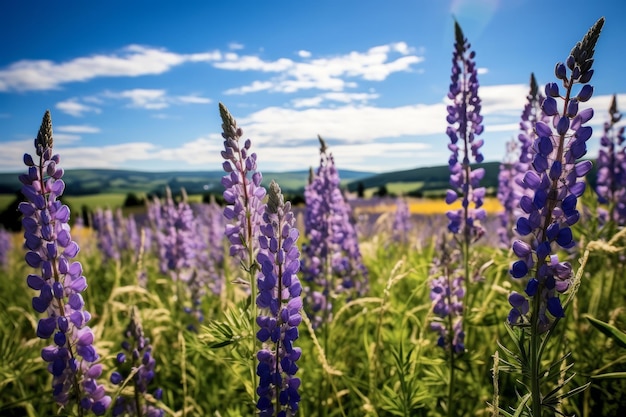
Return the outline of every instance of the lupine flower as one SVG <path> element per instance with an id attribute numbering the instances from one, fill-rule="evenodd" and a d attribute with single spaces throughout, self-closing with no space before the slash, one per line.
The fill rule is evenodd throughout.
<path id="1" fill-rule="evenodd" d="M 222 179 L 222 184 L 225 188 L 223 195 L 227 205 L 224 209 L 224 215 L 231 223 L 226 226 L 225 234 L 230 243 L 230 255 L 241 261 L 245 268 L 250 268 L 254 262 L 254 251 L 253 242 L 259 234 L 260 223 L 265 209 L 262 201 L 267 191 L 261 186 L 262 174 L 257 170 L 256 153 L 250 153 L 251 143 L 250 139 L 246 139 L 244 143 L 239 142 L 243 135 L 242 129 L 236 126 L 236 122 L 224 105 L 220 102 L 219 107 L 223 125 L 224 150 L 221 154 L 224 159 L 223 168 L 227 174 Z"/>
<path id="2" fill-rule="evenodd" d="M 148 391 L 148 387 L 155 377 L 155 368 L 156 362 L 152 354 L 152 347 L 149 339 L 145 337 L 136 309 L 132 307 L 130 321 L 124 333 L 125 339 L 121 345 L 123 351 L 116 356 L 117 371 L 112 372 L 110 379 L 114 385 L 121 385 L 133 372 L 132 383 L 135 393 L 131 396 L 121 395 L 117 397 L 111 414 L 115 417 L 123 415 L 153 417 L 163 417 L 165 412 L 161 409 L 146 403 L 145 397 Z M 158 388 L 153 390 L 153 397 L 159 401 L 162 396 L 162 390 Z"/>
<path id="3" fill-rule="evenodd" d="M 8 265 L 9 253 L 11 249 L 12 245 L 12 239 L 11 234 L 1 227 L 0 228 L 0 267 L 4 267 Z"/>
<path id="4" fill-rule="evenodd" d="M 160 260 L 160 272 L 164 274 L 169 273 L 174 280 L 188 281 L 191 275 L 191 271 L 195 265 L 195 260 L 199 237 L 197 233 L 192 210 L 186 200 L 184 192 L 182 201 L 176 203 L 173 198 L 170 189 L 166 187 L 166 194 L 165 201 L 157 206 L 159 210 L 153 209 L 152 214 L 159 217 L 155 224 L 155 234 Z"/>
<path id="5" fill-rule="evenodd" d="M 430 281 L 431 290 L 430 295 L 433 305 L 433 312 L 437 317 L 431 324 L 431 329 L 439 333 L 437 344 L 445 350 L 452 350 L 456 355 L 465 352 L 463 324 L 463 299 L 465 294 L 464 285 L 464 276 L 462 271 L 455 269 L 453 265 L 458 264 L 458 259 L 452 259 L 458 256 L 458 251 L 450 250 L 450 242 L 446 242 L 443 237 L 439 246 L 439 256 L 434 259 L 431 275 L 437 276 Z"/>
<path id="6" fill-rule="evenodd" d="M 396 201 L 396 209 L 392 227 L 393 239 L 398 242 L 406 243 L 408 238 L 407 234 L 411 230 L 412 226 L 410 216 L 409 206 L 404 198 L 398 198 Z"/>
<path id="7" fill-rule="evenodd" d="M 298 369 L 296 363 L 301 355 L 301 349 L 293 346 L 294 342 L 298 337 L 298 326 L 302 319 L 301 315 L 302 303 L 301 295 L 302 287 L 296 275 L 300 268 L 299 253 L 296 243 L 299 235 L 290 203 L 285 203 L 279 186 L 273 180 L 269 187 L 268 201 L 260 229 L 259 243 L 260 249 L 256 258 L 261 268 L 258 274 L 258 294 L 256 300 L 259 311 L 257 322 L 260 328 L 257 334 L 258 340 L 263 343 L 263 347 L 257 354 L 258 361 L 257 374 L 260 378 L 257 393 L 259 397 L 257 404 L 261 417 L 285 417 L 293 415 L 298 411 L 300 378 L 294 377 Z"/>
<path id="8" fill-rule="evenodd" d="M 481 106 L 481 101 L 478 95 L 478 82 L 476 65 L 474 61 L 475 52 L 470 50 L 471 45 L 464 36 L 459 24 L 455 21 L 455 43 L 450 89 L 447 97 L 452 100 L 452 104 L 447 106 L 447 121 L 449 125 L 446 132 L 451 141 L 448 147 L 452 153 L 449 162 L 451 190 L 446 193 L 446 204 L 452 204 L 460 197 L 462 201 L 462 208 L 457 210 L 451 210 L 446 213 L 449 220 L 448 229 L 455 234 L 460 233 L 468 243 L 472 238 L 479 238 L 484 232 L 479 222 L 487 216 L 482 207 L 486 188 L 478 186 L 485 173 L 483 168 L 472 170 L 470 166 L 470 153 L 473 160 L 478 163 L 483 162 L 483 156 L 480 149 L 484 141 L 477 138 L 483 131 L 482 118 L 480 114 Z"/>
<path id="9" fill-rule="evenodd" d="M 537 137 L 534 128 L 537 121 L 549 122 L 541 107 L 544 97 L 537 84 L 534 74 L 531 73 L 529 94 L 520 119 L 520 131 L 516 141 L 512 141 L 507 144 L 507 154 L 509 158 L 502 164 L 499 177 L 498 197 L 504 209 L 500 216 L 501 225 L 498 231 L 502 243 L 509 248 L 515 236 L 513 235 L 515 222 L 522 213 L 519 204 L 521 197 L 530 193 L 523 185 L 523 178 L 531 165 L 535 151 L 533 147 L 534 141 Z"/>
<path id="10" fill-rule="evenodd" d="M 604 123 L 604 127 L 603 134 L 600 141 L 600 148 L 597 160 L 598 169 L 596 190 L 599 203 L 604 204 L 609 204 L 609 211 L 608 216 L 610 220 L 614 221 L 619 225 L 624 225 L 626 222 L 626 150 L 624 143 L 626 139 L 624 134 L 625 130 L 625 126 L 617 127 L 616 125 L 621 119 L 622 114 L 618 110 L 616 97 L 614 94 L 609 111 L 609 120 Z"/>
<path id="11" fill-rule="evenodd" d="M 517 239 L 511 248 L 519 260 L 512 264 L 510 273 L 514 279 L 529 278 L 525 291 L 526 295 L 515 292 L 510 295 L 509 299 L 512 309 L 509 315 L 509 323 L 516 324 L 526 321 L 530 312 L 530 323 L 539 331 L 545 331 L 550 328 L 554 318 L 564 317 L 564 311 L 558 295 L 568 289 L 572 275 L 572 267 L 569 262 L 561 262 L 556 252 L 559 247 L 567 249 L 575 245 L 571 228 L 579 219 L 580 215 L 576 208 L 577 202 L 585 189 L 584 177 L 592 167 L 591 160 L 579 161 L 587 152 L 586 142 L 592 136 L 592 128 L 584 125 L 593 117 L 593 109 L 578 110 L 579 103 L 588 101 L 593 92 L 593 87 L 588 84 L 593 74 L 592 64 L 595 45 L 604 22 L 602 17 L 589 31 L 582 41 L 573 48 L 565 63 L 557 63 L 555 73 L 565 90 L 562 96 L 558 83 L 548 83 L 545 88 L 547 98 L 543 101 L 542 108 L 545 114 L 552 119 L 552 123 L 536 122 L 535 127 L 537 138 L 533 145 L 535 152 L 531 166 L 524 176 L 523 184 L 532 194 L 521 197 L 520 206 L 524 213 L 516 222 L 517 234 L 529 238 L 529 243 Z M 562 101 L 562 110 L 558 110 L 557 99 Z M 577 84 L 581 86 L 576 94 L 575 88 Z M 530 304 L 527 296 L 533 300 Z"/>
<path id="12" fill-rule="evenodd" d="M 60 155 L 53 155 L 53 139 L 50 113 L 46 111 L 37 136 L 34 142 L 37 159 L 28 154 L 23 155 L 29 172 L 18 177 L 23 184 L 22 191 L 27 200 L 18 206 L 24 217 L 22 221 L 27 252 L 24 259 L 29 266 L 38 269 L 37 273 L 28 275 L 27 282 L 29 287 L 40 292 L 32 301 L 33 308 L 39 313 L 46 313 L 47 317 L 40 319 L 37 328 L 37 336 L 43 339 L 53 338 L 54 344 L 44 348 L 41 355 L 48 364 L 48 370 L 53 376 L 52 393 L 58 405 L 79 404 L 79 414 L 83 416 L 84 410 L 90 410 L 97 415 L 104 414 L 112 401 L 105 393 L 105 387 L 96 383 L 102 372 L 102 365 L 95 363 L 99 357 L 93 345 L 95 336 L 87 324 L 91 316 L 84 308 L 82 293 L 87 287 L 81 264 L 72 260 L 79 253 L 79 246 L 71 239 L 69 222 L 70 214 L 69 208 L 58 200 L 64 190 L 65 185 L 61 178 L 64 172 L 60 165 Z"/>
<path id="13" fill-rule="evenodd" d="M 120 260 L 120 252 L 118 235 L 119 233 L 119 227 L 116 223 L 111 209 L 105 209 L 99 208 L 94 212 L 92 224 L 97 236 L 97 247 L 102 256 L 104 262 Z"/>
<path id="14" fill-rule="evenodd" d="M 509 247 L 511 243 L 512 233 L 512 227 L 515 217 L 516 201 L 514 188 L 515 180 L 515 170 L 514 168 L 515 160 L 520 158 L 517 154 L 518 144 L 515 140 L 511 140 L 506 143 L 506 152 L 505 157 L 499 168 L 498 179 L 498 186 L 497 197 L 503 208 L 502 212 L 499 214 L 500 226 L 498 229 L 499 243 L 505 247 Z"/>
<path id="15" fill-rule="evenodd" d="M 315 174 L 310 177 L 310 182 L 305 188 L 305 232 L 309 241 L 303 246 L 304 258 L 303 267 L 304 279 L 307 283 L 306 296 L 307 313 L 312 316 L 314 327 L 331 318 L 332 305 L 328 297 L 337 294 L 346 294 L 348 298 L 358 296 L 365 292 L 367 283 L 367 271 L 362 261 L 355 227 L 351 220 L 352 212 L 339 187 L 340 179 L 331 154 L 327 153 L 327 147 L 322 138 L 318 137 L 320 141 L 320 165 Z"/>

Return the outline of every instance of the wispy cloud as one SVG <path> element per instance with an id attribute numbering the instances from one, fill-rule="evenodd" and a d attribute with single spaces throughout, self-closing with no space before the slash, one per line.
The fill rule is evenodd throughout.
<path id="1" fill-rule="evenodd" d="M 239 55 L 236 51 L 244 46 L 231 42 L 229 52 L 216 51 L 182 54 L 159 48 L 136 45 L 130 45 L 113 54 L 99 54 L 76 58 L 62 63 L 49 60 L 20 60 L 0 69 L 0 92 L 17 91 L 37 91 L 57 89 L 68 83 L 84 82 L 101 77 L 133 77 L 163 74 L 178 66 L 192 62 L 206 62 L 221 70 L 232 71 L 245 71 L 276 74 L 268 80 L 255 80 L 250 84 L 227 90 L 226 94 L 245 94 L 260 91 L 291 93 L 308 89 L 339 91 L 356 86 L 356 80 L 383 81 L 392 73 L 415 70 L 415 65 L 423 61 L 423 57 L 415 54 L 413 49 L 403 42 L 372 47 L 364 52 L 354 51 L 341 55 L 314 58 L 311 52 L 302 50 L 297 52 L 298 60 L 283 58 L 267 61 L 256 55 Z M 129 97 L 133 106 L 154 109 L 165 108 L 167 103 L 152 95 L 156 90 L 142 90 L 134 90 Z M 59 109 L 77 117 L 95 109 L 72 99 L 61 103 Z"/>
<path id="2" fill-rule="evenodd" d="M 191 54 L 180 54 L 169 51 L 163 48 L 157 48 L 138 45 L 129 45 L 117 53 L 105 55 L 101 54 L 77 58 L 64 62 L 59 63 L 48 60 L 22 60 L 14 63 L 0 70 L 0 91 L 25 91 L 59 89 L 62 84 L 74 82 L 83 82 L 99 77 L 133 77 L 145 75 L 154 75 L 164 73 L 175 67 L 187 62 L 209 62 L 221 59 L 222 55 L 219 51 Z"/>
<path id="3" fill-rule="evenodd" d="M 158 110 L 166 108 L 169 106 L 166 95 L 166 90 L 162 89 L 137 89 L 126 90 L 117 92 L 107 91 L 102 95 L 108 98 L 119 99 L 124 99 L 129 101 L 128 107 L 148 109 L 149 110 Z"/>
<path id="4" fill-rule="evenodd" d="M 97 107 L 89 105 L 79 102 L 78 98 L 75 97 L 56 103 L 55 108 L 65 113 L 75 117 L 82 117 L 86 113 L 92 112 L 97 114 L 101 113 L 101 109 Z"/>
<path id="5" fill-rule="evenodd" d="M 207 104 L 212 103 L 212 100 L 208 98 L 199 96 L 197 95 L 188 95 L 184 96 L 176 96 L 175 101 L 185 104 Z"/>
<path id="6" fill-rule="evenodd" d="M 61 125 L 53 127 L 55 132 L 72 133 L 100 133 L 102 129 L 89 125 Z"/>
<path id="7" fill-rule="evenodd" d="M 313 97 L 305 97 L 292 100 L 292 103 L 295 108 L 312 107 L 319 107 L 322 103 L 330 101 L 331 102 L 335 102 L 347 104 L 348 103 L 357 103 L 364 104 L 379 97 L 379 94 L 375 93 L 358 93 L 336 92 L 329 92 Z"/>
<path id="8" fill-rule="evenodd" d="M 167 90 L 163 89 L 132 89 L 120 91 L 105 91 L 101 96 L 113 99 L 123 99 L 129 101 L 128 107 L 150 110 L 161 110 L 169 107 L 173 104 L 179 105 L 186 104 L 207 104 L 212 102 L 211 99 L 194 94 L 189 95 L 171 96 L 167 95 Z"/>
<path id="9" fill-rule="evenodd" d="M 283 58 L 272 61 L 265 61 L 258 57 L 249 55 L 241 56 L 234 53 L 226 54 L 225 60 L 213 64 L 216 68 L 241 71 L 252 71 L 278 73 L 278 75 L 268 80 L 256 80 L 251 84 L 227 90 L 224 94 L 244 94 L 266 90 L 272 92 L 293 93 L 301 90 L 312 89 L 329 90 L 338 92 L 357 85 L 355 80 L 383 81 L 393 73 L 413 70 L 415 65 L 421 62 L 425 59 L 413 53 L 413 49 L 403 42 L 389 44 L 373 47 L 364 52 L 355 51 L 345 54 L 336 56 L 311 59 L 312 55 L 309 51 L 299 51 L 298 56 L 303 60 L 297 62 L 287 58 Z"/>

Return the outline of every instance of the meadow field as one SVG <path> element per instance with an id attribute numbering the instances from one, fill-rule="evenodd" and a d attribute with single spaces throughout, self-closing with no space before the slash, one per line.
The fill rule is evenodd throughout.
<path id="1" fill-rule="evenodd" d="M 496 199 L 480 184 L 486 174 L 481 153 L 483 127 L 474 53 L 457 22 L 447 120 L 449 187 L 440 199 L 408 198 L 354 198 L 344 187 L 331 150 L 320 136 L 320 164 L 303 190 L 305 203 L 292 206 L 275 180 L 264 186 L 255 161 L 263 156 L 222 103 L 218 104 L 223 129 L 223 205 L 169 187 L 131 210 L 121 210 L 125 193 L 72 196 L 63 180 L 62 158 L 54 152 L 51 113 L 45 113 L 32 150 L 25 150 L 20 212 L 22 231 L 12 234 L 0 229 L 0 312 L 0 416 L 123 416 L 308 417 L 623 416 L 626 409 L 626 287 L 623 282 L 626 251 L 626 143 L 615 96 L 602 135 L 594 187 L 587 177 L 593 165 L 586 152 L 594 109 L 578 107 L 592 96 L 593 52 L 605 19 L 599 19 L 554 71 L 559 83 L 549 83 L 540 91 L 533 76 L 520 122 L 519 142 L 501 165 Z M 425 184 L 388 182 L 388 189 L 399 194 Z M 83 205 L 92 209 L 86 219 L 77 214 Z"/>

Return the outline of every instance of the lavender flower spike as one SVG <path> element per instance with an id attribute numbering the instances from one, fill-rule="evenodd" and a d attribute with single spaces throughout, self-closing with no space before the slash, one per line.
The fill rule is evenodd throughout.
<path id="1" fill-rule="evenodd" d="M 465 37 L 459 24 L 455 21 L 455 48 L 453 52 L 453 62 L 450 89 L 447 97 L 452 100 L 452 104 L 447 107 L 447 121 L 449 125 L 446 132 L 451 142 L 448 146 L 452 153 L 449 160 L 450 178 L 450 183 L 453 188 L 447 192 L 446 203 L 453 204 L 460 196 L 462 200 L 462 208 L 457 210 L 451 210 L 446 213 L 449 220 L 448 229 L 454 233 L 461 233 L 467 247 L 472 239 L 479 238 L 484 232 L 479 222 L 487 216 L 482 207 L 486 188 L 478 186 L 485 173 L 484 169 L 480 168 L 473 171 L 470 166 L 470 153 L 475 162 L 480 163 L 484 160 L 479 148 L 484 144 L 482 139 L 475 138 L 483 132 L 482 118 L 480 114 L 481 106 L 481 101 L 478 95 L 478 82 L 476 65 L 474 61 L 475 52 L 470 50 L 470 45 Z M 470 207 L 472 202 L 474 207 Z"/>
<path id="2" fill-rule="evenodd" d="M 224 150 L 221 154 L 224 159 L 223 168 L 227 174 L 221 179 L 225 189 L 223 195 L 227 205 L 224 210 L 224 216 L 233 223 L 226 226 L 225 232 L 230 244 L 230 255 L 239 259 L 246 268 L 250 268 L 254 260 L 254 240 L 259 234 L 259 228 L 264 211 L 264 205 L 262 201 L 266 193 L 265 189 L 261 186 L 262 176 L 257 170 L 256 153 L 250 153 L 251 142 L 248 138 L 243 144 L 239 141 L 243 135 L 242 129 L 236 126 L 236 122 L 224 105 L 220 102 L 219 107 L 222 124 L 224 143 Z"/>
<path id="3" fill-rule="evenodd" d="M 19 204 L 19 209 L 24 216 L 22 222 L 27 252 L 25 256 L 26 263 L 40 272 L 28 275 L 27 282 L 29 287 L 40 292 L 32 301 L 33 308 L 39 313 L 47 313 L 47 317 L 39 320 L 36 335 L 44 340 L 53 337 L 54 344 L 44 348 L 41 355 L 48 364 L 48 371 L 53 374 L 52 392 L 56 402 L 60 405 L 79 404 L 78 413 L 82 416 L 85 411 L 91 411 L 97 415 L 104 415 L 111 402 L 111 398 L 105 395 L 105 387 L 96 383 L 102 372 L 102 366 L 95 363 L 99 357 L 94 347 L 94 334 L 86 324 L 91 316 L 84 308 L 84 303 L 81 293 L 88 287 L 79 262 L 71 262 L 79 250 L 77 243 L 71 239 L 69 222 L 70 210 L 57 199 L 62 195 L 65 184 L 61 179 L 63 175 L 59 155 L 53 155 L 53 138 L 50 112 L 46 111 L 34 144 L 38 158 L 34 160 L 30 154 L 24 154 L 24 161 L 28 167 L 28 174 L 20 175 L 19 179 L 23 183 L 22 192 L 28 201 Z"/>
<path id="4" fill-rule="evenodd" d="M 600 142 L 600 148 L 597 160 L 598 168 L 597 186 L 596 189 L 599 203 L 609 205 L 607 214 L 609 219 L 615 222 L 620 226 L 626 224 L 626 169 L 625 126 L 616 127 L 616 125 L 621 119 L 622 114 L 618 110 L 616 97 L 614 94 L 609 111 L 609 120 L 604 123 L 604 130 Z"/>
<path id="5" fill-rule="evenodd" d="M 150 384 L 155 376 L 155 368 L 156 362 L 152 354 L 152 347 L 149 339 L 145 337 L 136 309 L 132 307 L 130 321 L 124 335 L 126 339 L 122 344 L 123 352 L 119 353 L 116 358 L 118 369 L 112 373 L 110 379 L 113 384 L 120 385 L 132 373 L 132 379 L 135 392 L 133 396 L 122 395 L 117 398 L 111 414 L 115 417 L 123 415 L 130 416 L 163 417 L 165 413 L 162 409 L 146 403 L 144 398 Z M 162 390 L 158 388 L 153 391 L 153 396 L 159 401 L 162 396 Z"/>
<path id="6" fill-rule="evenodd" d="M 551 119 L 551 123 L 536 121 L 535 130 L 538 136 L 533 145 L 535 151 L 531 168 L 524 176 L 523 183 L 531 195 L 524 195 L 519 202 L 524 214 L 517 219 L 516 229 L 519 235 L 527 237 L 526 241 L 516 240 L 511 248 L 520 259 L 512 264 L 510 272 L 514 279 L 529 277 L 525 291 L 532 301 L 528 303 L 526 297 L 514 292 L 508 299 L 512 307 L 508 321 L 514 325 L 529 320 L 533 331 L 544 332 L 550 328 L 554 318 L 564 317 L 564 312 L 558 295 L 568 289 L 572 275 L 572 266 L 567 262 L 561 262 L 556 253 L 557 247 L 570 248 L 574 246 L 571 228 L 580 218 L 576 207 L 578 199 L 585 191 L 585 182 L 581 181 L 593 166 L 590 160 L 579 161 L 587 152 L 586 142 L 592 136 L 592 128 L 584 125 L 593 117 L 593 108 L 578 111 L 578 103 L 587 101 L 592 95 L 593 87 L 588 84 L 593 74 L 592 68 L 594 49 L 604 22 L 602 17 L 594 25 L 583 39 L 572 50 L 565 64 L 559 62 L 555 69 L 556 78 L 560 78 L 564 91 L 562 96 L 557 83 L 548 83 L 545 88 L 547 97 L 542 106 L 544 113 Z M 562 104 L 562 110 L 558 110 L 557 98 Z M 576 93 L 574 88 L 578 83 L 582 86 Z"/>
<path id="7" fill-rule="evenodd" d="M 257 405 L 261 417 L 285 417 L 294 415 L 297 411 L 300 398 L 298 391 L 300 379 L 294 376 L 298 369 L 296 362 L 301 357 L 301 349 L 293 346 L 294 341 L 298 338 L 298 326 L 302 319 L 301 315 L 302 303 L 301 295 L 302 287 L 296 274 L 300 268 L 300 254 L 296 243 L 299 235 L 290 202 L 285 203 L 279 186 L 273 180 L 269 187 L 269 198 L 263 218 L 259 240 L 260 249 L 256 259 L 262 268 L 258 274 L 258 294 L 256 300 L 260 313 L 256 321 L 260 328 L 257 334 L 258 340 L 263 343 L 263 348 L 257 353 L 258 363 L 257 374 L 260 378 L 257 393 L 259 397 Z"/>
<path id="8" fill-rule="evenodd" d="M 1 227 L 0 228 L 0 268 L 7 267 L 9 258 L 9 253 L 12 247 L 12 238 L 11 234 Z"/>

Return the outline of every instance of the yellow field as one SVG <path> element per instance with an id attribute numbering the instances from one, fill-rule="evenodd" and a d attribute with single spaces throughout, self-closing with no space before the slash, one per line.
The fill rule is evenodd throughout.
<path id="1" fill-rule="evenodd" d="M 461 208 L 461 204 L 460 200 L 451 205 L 447 205 L 443 199 L 417 199 L 409 198 L 407 199 L 409 206 L 410 212 L 414 214 L 442 214 L 449 210 Z M 374 205 L 376 206 L 360 206 L 355 209 L 359 211 L 371 213 L 381 213 L 395 211 L 396 207 L 395 202 L 391 201 L 389 203 Z M 497 198 L 493 197 L 489 197 L 485 199 L 483 207 L 488 214 L 494 214 L 499 212 L 503 209 Z"/>

